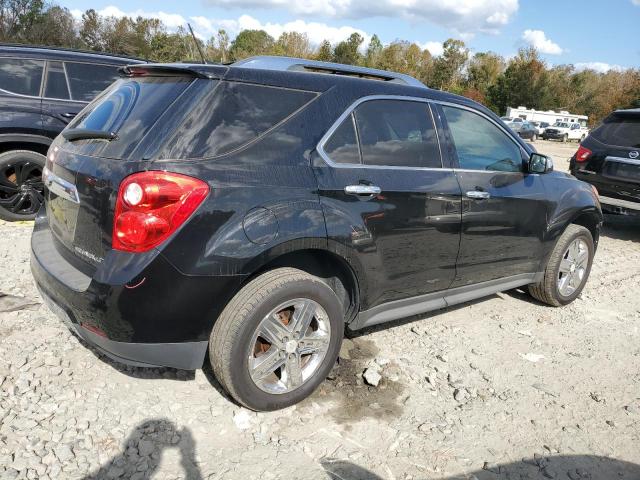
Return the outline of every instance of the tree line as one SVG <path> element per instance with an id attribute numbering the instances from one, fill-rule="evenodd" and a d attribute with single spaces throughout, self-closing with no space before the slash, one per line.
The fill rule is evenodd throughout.
<path id="1" fill-rule="evenodd" d="M 220 30 L 205 42 L 198 39 L 207 61 L 225 63 L 256 55 L 284 55 L 370 67 L 410 74 L 429 86 L 466 96 L 486 105 L 502 116 L 508 106 L 516 107 L 521 105 L 541 110 L 567 110 L 573 113 L 588 115 L 593 125 L 613 110 L 620 108 L 640 107 L 640 69 L 613 70 L 603 73 L 588 69 L 578 70 L 572 65 L 549 66 L 534 48 L 523 48 L 513 57 L 507 59 L 493 52 L 472 52 L 461 39 L 449 39 L 444 42 L 442 54 L 435 56 L 415 43 L 399 40 L 384 45 L 376 34 L 365 46 L 365 39 L 357 33 L 334 45 L 328 39 L 315 47 L 303 32 L 285 32 L 275 39 L 263 30 L 242 30 L 232 41 L 225 30 Z M 102 16 L 92 9 L 86 10 L 77 21 L 68 9 L 39 0 L 0 0 L 0 42 L 20 43 L 67 47 L 134 56 L 161 62 L 200 61 L 199 53 L 193 38 L 183 26 L 172 32 L 158 19 Z"/>

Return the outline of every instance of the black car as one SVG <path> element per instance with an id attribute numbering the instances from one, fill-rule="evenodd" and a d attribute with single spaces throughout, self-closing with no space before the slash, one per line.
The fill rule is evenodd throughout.
<path id="1" fill-rule="evenodd" d="M 551 159 L 534 152 L 488 109 L 466 98 L 427 88 L 412 77 L 375 70 L 296 59 L 257 57 L 228 66 L 164 64 L 127 67 L 125 75 L 71 122 L 50 148 L 45 173 L 45 206 L 36 219 L 32 240 L 32 272 L 46 302 L 80 336 L 106 354 L 126 364 L 201 369 L 207 353 L 217 379 L 237 401 L 255 410 L 272 410 L 293 404 L 311 394 L 334 366 L 345 328 L 355 330 L 486 296 L 499 291 L 527 286 L 534 297 L 553 306 L 567 305 L 579 295 L 586 282 L 599 237 L 602 215 L 594 189 L 567 174 L 553 171 Z"/>
<path id="2" fill-rule="evenodd" d="M 597 187 L 601 195 L 602 209 L 610 213 L 615 213 L 636 215 L 640 214 L 640 109 L 617 110 L 609 116 L 583 140 L 579 148 L 570 161 L 570 170 L 574 176 Z"/>
<path id="3" fill-rule="evenodd" d="M 100 92 L 118 78 L 118 68 L 139 61 L 131 58 L 59 49 L 0 44 L 0 219 L 12 221 L 33 219 L 43 200 L 41 174 L 44 167 L 46 151 L 53 140 L 79 111 Z"/>
<path id="4" fill-rule="evenodd" d="M 509 124 L 510 128 L 516 132 L 521 138 L 535 142 L 537 139 L 537 131 L 536 127 L 532 124 L 528 122 L 521 122 L 523 123 Z"/>

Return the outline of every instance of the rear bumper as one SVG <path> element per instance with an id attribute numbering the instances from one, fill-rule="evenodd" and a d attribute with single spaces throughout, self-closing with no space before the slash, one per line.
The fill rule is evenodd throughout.
<path id="1" fill-rule="evenodd" d="M 603 209 L 609 212 L 626 214 L 635 215 L 640 215 L 640 202 L 636 202 L 625 200 L 604 196 L 600 196 L 600 201 Z"/>
<path id="2" fill-rule="evenodd" d="M 107 256 L 101 270 L 91 277 L 81 272 L 63 258 L 57 250 L 47 224 L 38 219 L 32 239 L 31 270 L 36 284 L 46 302 L 54 313 L 85 341 L 116 361 L 135 366 L 158 366 L 185 369 L 196 369 L 202 366 L 206 352 L 210 333 L 215 320 L 244 278 L 239 276 L 190 276 L 180 273 L 160 254 L 155 255 L 147 265 L 131 269 L 124 283 L 111 283 L 105 271 L 116 267 L 120 264 Z M 114 271 L 114 278 L 122 281 L 123 271 Z"/>

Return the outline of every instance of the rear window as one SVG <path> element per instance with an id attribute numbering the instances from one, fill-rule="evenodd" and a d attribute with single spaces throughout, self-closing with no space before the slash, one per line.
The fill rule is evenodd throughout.
<path id="1" fill-rule="evenodd" d="M 315 97 L 315 93 L 311 92 L 235 82 L 221 82 L 206 94 L 198 104 L 186 117 L 174 131 L 159 154 L 160 158 L 180 159 L 213 157 L 228 153 L 245 145 L 279 124 L 304 106 Z"/>
<path id="2" fill-rule="evenodd" d="M 604 119 L 603 124 L 592 132 L 591 136 L 601 142 L 609 145 L 633 148 L 640 148 L 640 118 L 626 118 L 615 116 Z"/>
<path id="3" fill-rule="evenodd" d="M 78 115 L 68 127 L 113 132 L 117 133 L 117 138 L 109 142 L 98 140 L 83 140 L 67 143 L 67 148 L 80 153 L 99 155 L 112 158 L 124 158 L 131 153 L 160 116 L 177 97 L 185 90 L 193 79 L 189 77 L 172 76 L 168 77 L 143 77 L 125 78 L 118 81 Z"/>
<path id="4" fill-rule="evenodd" d="M 39 60 L 21 59 L 14 59 L 0 58 L 0 89 L 16 94 L 32 96 L 39 96 L 42 81 L 42 77 L 44 66 L 44 61 Z"/>
<path id="5" fill-rule="evenodd" d="M 107 65 L 100 65 L 85 63 L 65 62 L 65 67 L 68 78 L 71 91 L 71 96 L 73 100 L 89 102 L 105 89 L 119 77 L 117 66 Z"/>

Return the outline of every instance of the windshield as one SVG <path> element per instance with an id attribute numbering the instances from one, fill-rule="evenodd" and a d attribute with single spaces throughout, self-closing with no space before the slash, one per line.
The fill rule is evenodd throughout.
<path id="1" fill-rule="evenodd" d="M 553 125 L 556 127 L 565 128 L 569 128 L 569 125 L 567 123 L 561 122 L 557 122 Z"/>

